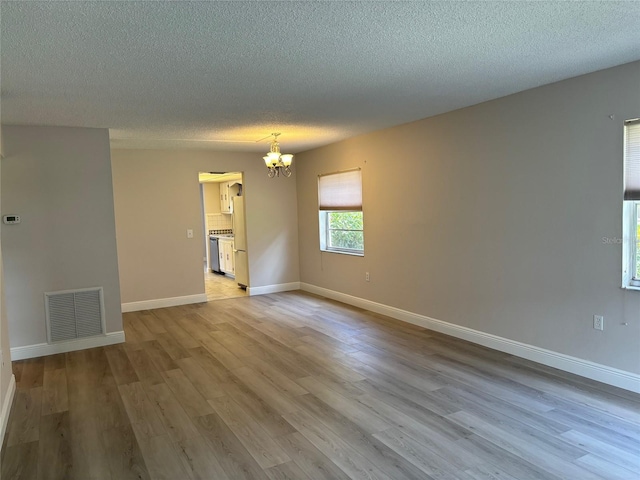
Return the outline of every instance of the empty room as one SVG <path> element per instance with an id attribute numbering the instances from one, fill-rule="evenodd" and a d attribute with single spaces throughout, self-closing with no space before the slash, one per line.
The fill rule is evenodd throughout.
<path id="1" fill-rule="evenodd" d="M 242 479 L 290 480 L 377 479 L 545 480 L 638 479 L 640 473 L 640 2 L 571 1 L 402 1 L 0 1 L 0 476 L 1 480 Z"/>

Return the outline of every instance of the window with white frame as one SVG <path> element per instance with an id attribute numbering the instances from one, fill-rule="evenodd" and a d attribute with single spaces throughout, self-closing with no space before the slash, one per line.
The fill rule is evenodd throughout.
<path id="1" fill-rule="evenodd" d="M 623 210 L 624 214 L 623 233 L 623 288 L 640 289 L 640 119 L 625 121 L 624 146 L 624 201 Z"/>
<path id="2" fill-rule="evenodd" d="M 322 175 L 318 177 L 320 249 L 324 251 L 358 255 L 364 255 L 364 236 L 362 202 L 362 178 L 360 169 L 346 171 Z"/>

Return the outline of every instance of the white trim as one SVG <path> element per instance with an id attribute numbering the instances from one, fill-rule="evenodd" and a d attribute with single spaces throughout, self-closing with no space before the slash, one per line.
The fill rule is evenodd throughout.
<path id="1" fill-rule="evenodd" d="M 123 330 L 116 332 L 111 332 L 104 335 L 90 337 L 51 344 L 45 343 L 16 347 L 11 348 L 11 360 L 20 360 L 44 356 L 97 347 L 110 345 L 125 342 L 125 335 Z"/>
<path id="2" fill-rule="evenodd" d="M 497 350 L 604 383 L 640 394 L 640 375 L 542 348 L 453 324 L 390 306 L 305 283 L 300 283 L 302 290 L 385 315 L 403 321 L 462 339 Z"/>
<path id="3" fill-rule="evenodd" d="M 247 287 L 247 292 L 249 296 L 266 294 L 282 292 L 295 290 L 299 290 L 301 285 L 300 282 L 289 282 L 291 283 L 278 284 L 256 287 Z"/>
<path id="4" fill-rule="evenodd" d="M 13 401 L 16 388 L 15 376 L 12 373 L 10 380 L 8 388 L 2 405 L 2 410 L 0 413 L 0 445 L 4 444 L 4 439 Z"/>
<path id="5" fill-rule="evenodd" d="M 638 286 L 628 285 L 628 286 L 621 287 L 626 290 L 636 291 L 640 291 L 640 286 Z"/>
<path id="6" fill-rule="evenodd" d="M 127 303 L 122 303 L 121 308 L 123 313 L 169 307 L 176 306 L 198 303 L 207 303 L 207 296 L 205 292 L 201 294 L 198 294 L 178 297 L 174 297 L 139 301 Z"/>
<path id="7" fill-rule="evenodd" d="M 623 232 L 622 239 L 610 239 L 606 237 L 602 238 L 603 243 L 610 242 L 621 241 L 622 245 L 622 288 L 633 290 L 639 288 L 638 282 L 633 279 L 635 273 L 636 225 L 636 221 L 637 209 L 640 208 L 640 201 L 623 201 Z"/>

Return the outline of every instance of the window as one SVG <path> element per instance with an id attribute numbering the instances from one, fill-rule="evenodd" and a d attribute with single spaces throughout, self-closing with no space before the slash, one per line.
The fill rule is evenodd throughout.
<path id="1" fill-rule="evenodd" d="M 330 250 L 339 250 L 356 253 L 362 253 L 364 249 L 363 232 L 363 219 L 362 212 L 324 212 L 324 217 L 326 232 L 325 249 Z"/>
<path id="2" fill-rule="evenodd" d="M 627 288 L 640 289 L 640 119 L 636 119 L 625 122 L 625 146 L 624 169 L 624 201 L 623 210 L 624 214 L 623 233 L 623 287 Z"/>
<path id="3" fill-rule="evenodd" d="M 318 185 L 319 205 L 320 249 L 326 251 L 359 255 L 364 255 L 364 236 L 362 202 L 362 188 L 361 169 L 347 171 L 319 176 Z"/>
<path id="4" fill-rule="evenodd" d="M 634 254 L 633 256 L 635 265 L 633 279 L 636 282 L 640 283 L 640 202 L 634 202 L 635 211 L 633 216 L 635 219 L 633 222 L 632 227 L 635 231 Z"/>

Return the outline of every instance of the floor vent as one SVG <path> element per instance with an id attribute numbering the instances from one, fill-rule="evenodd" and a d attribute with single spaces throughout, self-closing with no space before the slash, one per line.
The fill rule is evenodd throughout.
<path id="1" fill-rule="evenodd" d="M 69 291 L 45 293 L 45 302 L 48 340 L 51 343 L 105 334 L 103 290 L 100 286 L 99 288 L 84 289 Z"/>

